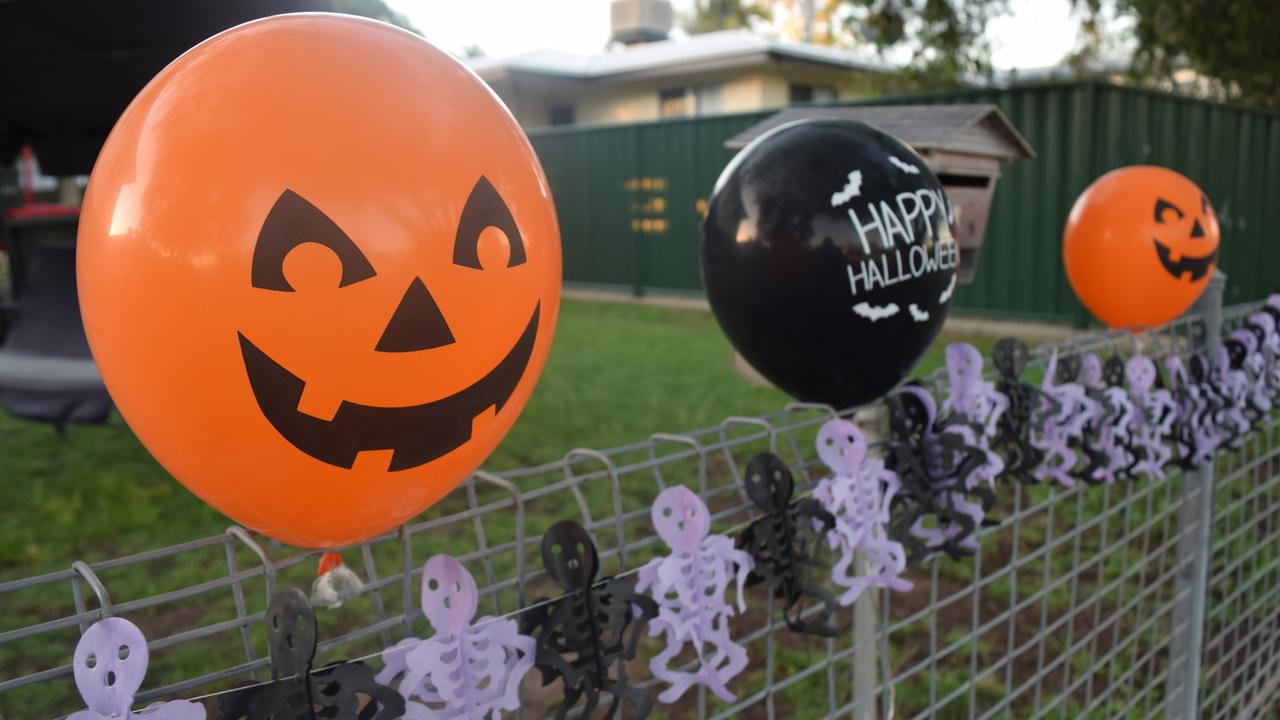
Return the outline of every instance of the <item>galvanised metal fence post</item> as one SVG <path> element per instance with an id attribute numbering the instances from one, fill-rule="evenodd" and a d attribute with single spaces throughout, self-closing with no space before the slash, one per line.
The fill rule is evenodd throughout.
<path id="1" fill-rule="evenodd" d="M 887 608 L 890 593 L 868 588 L 856 599 L 853 610 L 853 640 L 855 644 L 853 655 L 853 698 L 856 705 L 851 720 L 877 720 L 878 716 L 875 699 L 879 682 L 889 683 L 891 675 L 886 673 L 882 680 L 878 671 L 879 655 L 880 650 L 878 620 L 880 609 L 877 601 L 882 599 Z M 888 437 L 888 416 L 881 405 L 872 409 L 864 409 L 858 413 L 856 420 L 871 443 Z M 869 557 L 860 552 L 856 559 L 856 572 L 865 575 L 872 573 Z"/>
<path id="2" fill-rule="evenodd" d="M 1168 719 L 1195 720 L 1198 716 L 1200 670 L 1202 657 L 1208 569 L 1212 539 L 1211 530 L 1215 463 L 1211 461 L 1184 473 L 1181 484 L 1181 503 L 1178 514 L 1179 520 L 1178 562 L 1181 569 L 1176 577 L 1175 602 L 1173 609 L 1173 632 L 1166 712 Z M 1227 275 L 1216 269 L 1203 294 L 1191 311 L 1203 318 L 1204 334 L 1202 349 L 1211 360 L 1221 342 L 1223 298 Z"/>

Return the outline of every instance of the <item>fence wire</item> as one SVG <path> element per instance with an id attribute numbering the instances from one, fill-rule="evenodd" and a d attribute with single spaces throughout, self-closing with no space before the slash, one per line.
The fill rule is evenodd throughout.
<path id="1" fill-rule="evenodd" d="M 1280 429 L 1273 418 L 1255 429 L 1242 448 L 1221 452 L 1216 468 L 1099 486 L 1002 485 L 978 554 L 962 561 L 937 556 L 907 574 L 911 592 L 870 591 L 838 616 L 843 633 L 829 640 L 789 632 L 762 586 L 747 590 L 748 611 L 732 620 L 732 634 L 748 651 L 752 665 L 729 685 L 738 701 L 727 704 L 695 688 L 674 705 L 655 705 L 654 717 L 740 718 L 958 718 L 1195 717 L 1197 701 L 1204 718 L 1262 718 L 1280 693 L 1280 524 L 1271 510 L 1280 498 Z M 685 434 L 664 434 L 608 451 L 576 449 L 555 463 L 498 474 L 478 473 L 419 520 L 342 552 L 366 583 L 363 593 L 334 610 L 317 609 L 320 643 L 316 664 L 376 653 L 404 637 L 431 635 L 418 603 L 421 565 L 441 551 L 457 556 L 478 580 L 482 613 L 509 614 L 556 590 L 540 566 L 539 541 L 544 528 L 565 517 L 580 519 L 599 544 L 602 574 L 630 572 L 665 550 L 649 523 L 651 503 L 663 488 L 682 483 L 706 499 L 720 533 L 754 518 L 740 481 L 748 458 L 768 449 L 795 468 L 800 492 L 823 476 L 814 448 L 817 429 L 836 413 L 824 405 L 796 404 L 762 417 L 730 417 L 720 425 Z M 81 707 L 68 664 L 79 633 L 101 617 L 120 614 L 139 624 L 150 640 L 151 662 L 139 707 L 155 699 L 203 696 L 269 676 L 262 622 L 268 597 L 277 586 L 309 587 L 319 553 L 294 551 L 233 527 L 222 535 L 116 558 L 75 563 L 67 570 L 0 583 L 0 714 L 26 719 L 34 706 L 65 714 Z M 1236 326 L 1257 306 L 1241 306 L 1208 316 L 1190 316 L 1140 338 L 1116 332 L 1087 334 L 1035 350 L 1033 364 L 1041 371 L 1051 352 L 1186 354 L 1204 348 L 1211 328 Z M 562 694 L 558 683 L 544 688 L 532 672 L 522 687 L 524 717 L 545 717 Z M 144 577 L 152 594 L 125 598 L 110 589 Z M 648 677 L 647 658 L 658 651 L 657 640 L 646 640 L 632 677 Z M 873 431 L 881 420 L 873 407 L 857 414 Z M 935 373 L 925 384 L 945 395 L 945 377 Z M 10 618 L 34 615 L 43 620 L 10 627 Z M 1197 558 L 1208 560 L 1197 583 Z"/>

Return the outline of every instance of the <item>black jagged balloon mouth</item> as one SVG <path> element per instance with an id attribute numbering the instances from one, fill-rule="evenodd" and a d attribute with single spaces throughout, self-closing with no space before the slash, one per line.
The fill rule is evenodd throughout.
<path id="1" fill-rule="evenodd" d="M 492 405 L 499 412 L 510 397 L 528 365 L 536 338 L 540 311 L 540 302 L 534 309 L 524 331 L 505 356 L 486 376 L 459 392 L 436 401 L 413 406 L 393 407 L 372 406 L 342 401 L 332 420 L 322 420 L 297 410 L 306 383 L 272 359 L 242 334 L 238 333 L 244 363 L 253 394 L 264 417 L 293 446 L 317 460 L 350 470 L 361 451 L 393 450 L 389 471 L 410 469 L 444 456 L 471 440 L 473 419 Z"/>
<path id="2" fill-rule="evenodd" d="M 1171 250 L 1157 239 L 1154 243 L 1157 254 L 1162 265 L 1172 277 L 1180 279 L 1184 273 L 1191 273 L 1191 281 L 1199 280 L 1207 274 L 1218 258 L 1218 248 L 1207 256 L 1195 257 L 1182 256 L 1178 261 L 1172 260 Z"/>

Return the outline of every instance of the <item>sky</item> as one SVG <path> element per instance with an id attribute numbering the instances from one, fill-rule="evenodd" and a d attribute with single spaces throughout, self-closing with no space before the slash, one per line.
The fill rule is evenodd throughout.
<path id="1" fill-rule="evenodd" d="M 479 46 L 489 57 L 501 57 L 544 48 L 587 54 L 601 50 L 608 41 L 610 0 L 388 0 L 388 4 L 406 15 L 428 40 L 455 53 L 468 46 Z M 994 44 L 993 64 L 1000 69 L 1041 67 L 1055 64 L 1074 47 L 1079 23 L 1071 14 L 1069 0 L 1011 0 L 1012 15 L 993 20 L 989 28 Z M 677 13 L 689 10 L 693 0 L 673 0 Z"/>

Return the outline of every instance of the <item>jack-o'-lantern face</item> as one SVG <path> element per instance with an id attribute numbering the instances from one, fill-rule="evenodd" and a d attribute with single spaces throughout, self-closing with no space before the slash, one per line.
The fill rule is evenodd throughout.
<path id="1" fill-rule="evenodd" d="M 1193 182 L 1171 170 L 1150 165 L 1122 168 L 1100 177 L 1082 193 L 1069 214 L 1063 241 L 1063 256 L 1068 278 L 1080 301 L 1099 319 L 1113 327 L 1138 331 L 1162 325 L 1186 311 L 1202 292 L 1217 263 L 1219 252 L 1219 224 L 1208 198 Z"/>
<path id="2" fill-rule="evenodd" d="M 1211 222 L 1216 231 L 1217 221 L 1207 197 L 1202 194 L 1189 211 L 1185 211 L 1176 203 L 1161 197 L 1156 197 L 1153 214 L 1158 233 L 1153 240 L 1156 254 L 1161 264 L 1171 277 L 1182 279 L 1186 274 L 1191 282 L 1200 280 L 1211 271 L 1218 258 L 1218 245 L 1216 238 L 1211 242 L 1204 226 Z"/>
<path id="3" fill-rule="evenodd" d="M 268 421 L 289 443 L 312 457 L 338 467 L 351 468 L 360 452 L 390 450 L 389 472 L 413 468 L 445 455 L 471 439 L 473 419 L 489 408 L 501 411 L 528 367 L 538 329 L 540 305 L 535 296 L 524 327 L 483 376 L 452 394 L 413 405 L 377 406 L 342 399 L 322 416 L 299 408 L 308 382 L 277 362 L 243 333 L 238 336 L 247 376 L 257 404 Z M 352 239 L 316 207 L 289 189 L 279 197 L 263 224 L 252 258 L 252 284 L 255 289 L 273 292 L 297 292 L 283 272 L 287 256 L 304 243 L 314 243 L 327 250 L 338 263 L 338 289 L 377 278 L 377 271 Z M 374 353 L 424 353 L 457 343 L 446 317 L 421 277 L 413 277 L 370 351 Z M 463 208 L 453 245 L 453 265 L 476 271 L 485 271 L 479 255 L 480 235 L 491 228 L 500 232 L 506 246 L 505 269 L 523 265 L 528 262 L 520 232 L 507 206 L 488 179 L 482 176 L 475 184 Z M 530 301 L 513 297 L 512 312 Z M 358 337 L 372 338 L 369 332 L 357 332 Z"/>
<path id="4" fill-rule="evenodd" d="M 549 349 L 559 303 L 560 244 L 551 197 L 536 156 L 513 118 L 478 77 L 419 38 L 383 24 L 337 15 L 287 15 L 239 26 L 195 47 L 155 78 L 122 116 L 98 160 L 83 207 L 78 250 L 80 300 L 91 346 L 109 390 L 129 425 L 165 468 L 207 502 L 253 529 L 298 546 L 327 547 L 356 541 L 392 527 L 434 503 L 479 466 L 512 425 L 531 394 Z"/>

